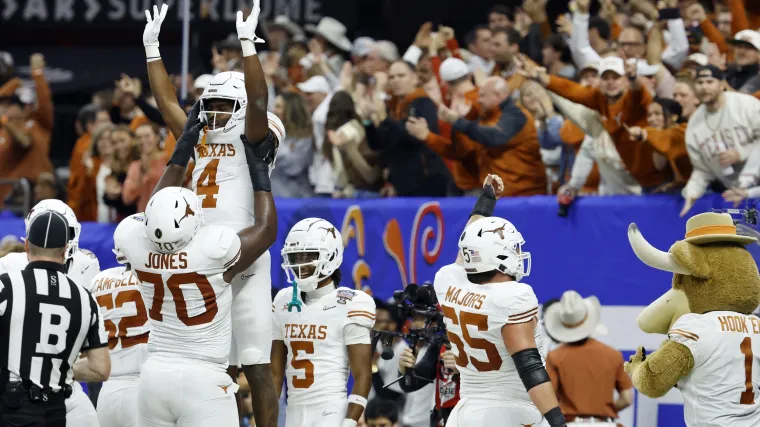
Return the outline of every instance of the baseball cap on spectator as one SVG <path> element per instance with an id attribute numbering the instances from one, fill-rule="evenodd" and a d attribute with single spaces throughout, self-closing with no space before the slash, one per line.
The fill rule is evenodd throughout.
<path id="1" fill-rule="evenodd" d="M 625 68 L 623 59 L 618 57 L 607 57 L 601 59 L 599 66 L 599 71 L 600 75 L 601 75 L 608 71 L 611 71 L 621 76 L 625 75 Z"/>
<path id="2" fill-rule="evenodd" d="M 236 50 L 241 51 L 242 47 L 241 43 L 237 35 L 231 32 L 228 37 L 217 44 L 217 48 L 221 50 L 222 49 Z"/>
<path id="3" fill-rule="evenodd" d="M 440 76 L 443 81 L 449 82 L 457 80 L 470 74 L 470 70 L 466 63 L 460 59 L 452 57 L 449 57 L 442 62 L 440 66 L 439 73 Z"/>
<path id="4" fill-rule="evenodd" d="M 358 57 L 363 57 L 369 54 L 372 46 L 375 42 L 375 40 L 369 37 L 360 37 L 355 39 L 352 46 L 351 54 Z"/>
<path id="5" fill-rule="evenodd" d="M 209 74 L 203 74 L 199 76 L 194 80 L 193 88 L 203 90 L 213 78 L 213 75 Z"/>
<path id="6" fill-rule="evenodd" d="M 724 75 L 723 71 L 713 65 L 709 64 L 708 65 L 700 66 L 696 69 L 696 79 L 702 78 L 706 78 L 711 77 L 720 80 L 724 80 Z"/>
<path id="7" fill-rule="evenodd" d="M 399 59 L 399 55 L 398 50 L 395 44 L 389 41 L 385 40 L 380 40 L 371 45 L 370 49 L 376 51 L 379 57 L 391 63 L 396 61 Z"/>
<path id="8" fill-rule="evenodd" d="M 579 74 L 581 74 L 585 71 L 590 70 L 596 71 L 598 73 L 600 69 L 600 63 L 596 61 L 592 61 L 587 63 L 579 70 Z"/>
<path id="9" fill-rule="evenodd" d="M 54 211 L 47 211 L 35 217 L 29 226 L 27 234 L 27 241 L 33 245 L 42 248 L 64 248 L 68 244 L 69 238 L 69 226 L 68 222 L 62 214 Z"/>
<path id="10" fill-rule="evenodd" d="M 701 53 L 696 53 L 689 55 L 683 65 L 684 68 L 689 67 L 703 66 L 708 64 L 708 58 L 705 54 Z"/>
<path id="11" fill-rule="evenodd" d="M 296 85 L 299 90 L 305 93 L 330 93 L 330 88 L 329 84 L 327 80 L 324 76 L 318 75 L 312 77 L 306 81 Z"/>
<path id="12" fill-rule="evenodd" d="M 728 43 L 736 45 L 743 45 L 754 48 L 756 50 L 760 51 L 760 35 L 757 31 L 751 30 L 743 30 L 738 32 L 737 32 L 732 40 L 728 40 Z"/>

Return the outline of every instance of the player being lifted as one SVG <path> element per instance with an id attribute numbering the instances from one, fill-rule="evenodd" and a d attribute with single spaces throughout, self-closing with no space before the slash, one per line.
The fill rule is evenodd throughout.
<path id="1" fill-rule="evenodd" d="M 233 426 L 238 424 L 235 395 L 237 386 L 227 373 L 231 341 L 231 318 L 232 292 L 229 286 L 234 277 L 245 271 L 269 248 L 276 238 L 277 222 L 268 173 L 268 164 L 273 156 L 274 144 L 271 138 L 255 146 L 247 144 L 243 147 L 249 166 L 248 170 L 253 187 L 255 224 L 237 232 L 231 227 L 205 224 L 201 200 L 190 190 L 179 187 L 164 188 L 153 195 L 147 205 L 144 224 L 120 250 L 134 268 L 151 322 L 151 331 L 148 343 L 149 357 L 142 367 L 138 390 L 140 425 L 146 427 L 188 426 L 199 427 Z M 187 144 L 187 138 L 196 139 L 200 128 L 192 115 L 177 145 Z M 255 384 L 261 388 L 271 388 L 271 393 L 275 394 L 272 382 Z M 273 420 L 267 420 L 267 425 L 275 425 L 277 411 L 275 407 Z"/>
<path id="2" fill-rule="evenodd" d="M 340 267 L 343 254 L 343 243 L 340 232 L 328 221 L 317 218 L 307 218 L 295 224 L 289 232 L 282 249 L 283 267 L 293 287 L 281 290 L 274 299 L 272 309 L 274 316 L 272 355 L 273 375 L 278 391 L 286 374 L 288 389 L 286 427 L 355 427 L 364 409 L 371 384 L 371 361 L 372 355 L 370 331 L 375 321 L 375 301 L 364 292 L 340 286 Z M 349 367 L 354 379 L 352 394 L 346 398 L 346 389 Z"/>
<path id="3" fill-rule="evenodd" d="M 497 198 L 504 186 L 497 175 L 489 175 L 485 180 L 484 189 L 459 240 L 459 252 L 457 262 L 442 268 L 435 276 L 434 286 L 442 310 L 460 378 L 460 400 L 451 413 L 447 423 L 448 427 L 468 427 L 538 425 L 545 419 L 551 427 L 566 425 L 549 378 L 544 366 L 544 356 L 536 344 L 542 342 L 542 329 L 537 319 L 538 301 L 531 287 L 518 281 L 530 273 L 530 254 L 521 250 L 525 240 L 509 221 L 492 215 Z"/>
<path id="4" fill-rule="evenodd" d="M 244 73 L 234 72 L 220 72 L 210 81 L 195 108 L 207 125 L 202 134 L 177 145 L 167 168 L 155 191 L 168 186 L 181 186 L 184 180 L 186 168 L 191 157 L 195 159 L 191 187 L 201 200 L 203 212 L 209 223 L 228 226 L 238 231 L 254 224 L 254 195 L 247 171 L 243 135 L 250 144 L 272 144 L 276 148 L 285 137 L 284 126 L 276 116 L 267 112 L 267 85 L 254 45 L 259 40 L 255 34 L 260 11 L 259 0 L 255 0 L 250 15 L 245 21 L 238 11 L 237 31 L 243 50 Z M 259 259 L 247 270 L 236 276 L 232 282 L 233 301 L 232 313 L 233 347 L 230 358 L 231 366 L 241 363 L 249 384 L 268 384 L 272 382 L 269 363 L 271 346 L 271 319 L 269 308 L 271 300 L 270 254 L 265 250 Z M 177 99 L 174 87 L 160 58 L 158 36 L 168 6 L 164 4 L 159 11 L 155 6 L 143 33 L 150 85 L 162 115 L 172 133 L 177 138 L 188 120 Z M 261 427 L 274 427 L 277 419 L 277 402 L 274 386 L 253 388 L 252 400 L 256 424 Z M 268 166 L 274 167 L 273 155 Z"/>
<path id="5" fill-rule="evenodd" d="M 144 227 L 144 213 L 130 215 L 118 225 L 114 233 L 114 252 L 117 262 L 123 265 L 102 271 L 92 281 L 90 289 L 100 308 L 107 332 L 112 367 L 110 377 L 104 384 L 98 396 L 97 412 L 100 427 L 134 427 L 138 425 L 138 387 L 141 368 L 148 356 L 149 323 L 147 310 L 140 293 L 138 279 L 120 248 L 125 247 L 134 235 L 139 235 Z"/>
<path id="6" fill-rule="evenodd" d="M 62 201 L 55 199 L 47 199 L 39 202 L 31 209 L 25 220 L 26 231 L 33 218 L 47 211 L 57 212 L 65 217 L 69 225 L 71 239 L 67 247 L 64 266 L 64 271 L 77 285 L 87 288 L 92 280 L 100 271 L 98 259 L 93 253 L 78 246 L 81 233 L 81 227 L 72 209 Z M 72 387 L 72 395 L 65 400 L 67 412 L 66 416 L 67 424 L 85 427 L 98 427 L 98 417 L 96 411 L 89 398 L 82 388 L 79 382 L 88 380 L 81 378 L 75 378 Z M 20 270 L 25 268 L 28 262 L 26 253 L 9 253 L 0 259 L 0 274 L 13 270 Z M 101 381 L 105 379 L 94 377 L 93 381 Z"/>

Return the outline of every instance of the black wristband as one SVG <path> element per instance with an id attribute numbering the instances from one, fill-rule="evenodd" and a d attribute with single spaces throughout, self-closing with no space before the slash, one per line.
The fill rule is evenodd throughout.
<path id="1" fill-rule="evenodd" d="M 553 408 L 543 415 L 551 427 L 566 427 L 566 421 L 559 407 L 559 406 Z"/>
<path id="2" fill-rule="evenodd" d="M 249 163 L 249 170 L 251 177 L 254 192 L 261 192 L 259 191 L 271 192 L 271 182 L 269 176 L 269 166 L 267 163 L 259 162 Z"/>
<path id="3" fill-rule="evenodd" d="M 478 198 L 469 216 L 478 215 L 486 217 L 492 216 L 495 208 L 496 203 L 496 199 L 494 191 L 492 186 L 490 185 L 484 187 L 482 192 Z"/>
<path id="4" fill-rule="evenodd" d="M 664 8 L 659 11 L 659 20 L 676 20 L 681 18 L 680 11 L 678 8 Z"/>

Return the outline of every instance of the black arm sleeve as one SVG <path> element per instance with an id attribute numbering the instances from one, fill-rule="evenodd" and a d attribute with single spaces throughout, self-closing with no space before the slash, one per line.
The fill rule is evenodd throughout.
<path id="1" fill-rule="evenodd" d="M 550 379 L 543 364 L 541 356 L 537 348 L 532 348 L 523 350 L 512 355 L 512 358 L 515 363 L 519 375 L 527 392 L 534 387 L 550 381 Z"/>
<path id="2" fill-rule="evenodd" d="M 502 114 L 499 120 L 495 126 L 481 126 L 477 122 L 461 118 L 456 121 L 453 125 L 453 130 L 464 133 L 476 142 L 489 147 L 497 147 L 507 145 L 512 138 L 518 134 L 527 123 L 527 118 L 520 108 L 512 102 L 507 102 L 502 107 Z"/>
<path id="3" fill-rule="evenodd" d="M 411 383 L 408 387 L 405 384 L 405 380 L 401 380 L 399 384 L 401 389 L 406 393 L 417 391 L 427 385 L 431 384 L 435 381 L 440 354 L 441 344 L 436 344 L 438 345 L 429 346 L 419 363 L 414 366 L 414 375 L 420 378 L 410 377 Z"/>
<path id="4" fill-rule="evenodd" d="M 159 110 L 146 102 L 143 98 L 137 98 L 135 101 L 137 106 L 138 106 L 149 120 L 161 126 L 165 126 L 166 124 Z"/>

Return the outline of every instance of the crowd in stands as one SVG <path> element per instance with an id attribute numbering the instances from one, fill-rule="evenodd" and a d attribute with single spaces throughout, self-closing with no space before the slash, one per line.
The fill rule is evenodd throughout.
<path id="1" fill-rule="evenodd" d="M 316 25 L 303 28 L 284 15 L 264 24 L 267 47 L 259 56 L 269 84 L 269 106 L 284 122 L 288 137 L 280 145 L 272 186 L 276 196 L 295 198 L 445 197 L 474 194 L 487 173 L 497 173 L 505 181 L 505 196 L 560 194 L 565 196 L 626 194 L 679 193 L 685 198 L 683 214 L 706 192 L 718 192 L 734 203 L 758 195 L 760 118 L 760 6 L 753 1 L 601 0 L 576 0 L 552 23 L 546 15 L 546 0 L 526 0 L 518 7 L 495 4 L 467 34 L 455 34 L 453 28 L 423 23 L 409 47 L 361 36 L 351 42 L 342 23 L 326 16 Z M 119 75 L 114 87 L 95 92 L 90 104 L 82 106 L 75 124 L 78 136 L 66 171 L 54 171 L 48 155 L 54 116 L 51 90 L 45 80 L 45 58 L 35 53 L 28 58 L 32 82 L 14 77 L 14 64 L 26 61 L 3 52 L 0 58 L 0 179 L 26 179 L 34 184 L 34 198 L 57 196 L 67 201 L 82 221 L 112 222 L 144 208 L 154 183 L 158 180 L 175 143 L 145 83 L 132 76 Z M 242 69 L 240 42 L 234 35 L 211 46 L 207 72 L 188 78 L 188 110 L 216 72 Z M 0 200 L 12 205 L 22 194 L 6 183 L 0 186 Z"/>

